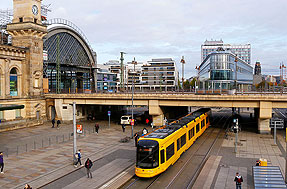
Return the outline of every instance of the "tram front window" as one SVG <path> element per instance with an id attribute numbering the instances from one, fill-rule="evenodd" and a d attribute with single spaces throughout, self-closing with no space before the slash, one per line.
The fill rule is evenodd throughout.
<path id="1" fill-rule="evenodd" d="M 136 166 L 140 168 L 145 168 L 149 169 L 151 168 L 155 168 L 159 166 L 159 146 L 157 141 L 147 140 L 140 140 L 138 144 L 137 151 L 137 161 Z"/>

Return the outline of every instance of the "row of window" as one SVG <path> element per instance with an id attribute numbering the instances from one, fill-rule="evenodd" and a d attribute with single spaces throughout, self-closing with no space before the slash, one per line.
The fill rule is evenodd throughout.
<path id="1" fill-rule="evenodd" d="M 166 149 L 166 161 L 168 161 L 174 154 L 174 143 L 171 143 Z M 179 138 L 177 140 L 177 151 L 181 149 L 186 143 L 186 133 Z M 199 122 L 196 126 L 196 133 L 198 133 L 208 122 L 208 116 L 206 119 L 201 121 L 201 129 Z M 189 141 L 194 135 L 194 127 L 188 131 L 189 135 Z M 162 165 L 165 161 L 164 156 L 164 150 L 161 150 L 161 163 Z"/>

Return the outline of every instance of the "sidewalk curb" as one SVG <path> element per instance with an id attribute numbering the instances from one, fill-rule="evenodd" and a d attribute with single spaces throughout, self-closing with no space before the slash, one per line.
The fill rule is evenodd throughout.
<path id="1" fill-rule="evenodd" d="M 98 189 L 110 189 L 119 188 L 121 187 L 133 177 L 134 177 L 135 173 L 135 164 L 133 164 L 120 173 L 115 177 L 104 184 Z"/>

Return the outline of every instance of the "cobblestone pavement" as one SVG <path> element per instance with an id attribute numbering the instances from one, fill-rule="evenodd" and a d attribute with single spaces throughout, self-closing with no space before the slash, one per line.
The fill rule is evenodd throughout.
<path id="1" fill-rule="evenodd" d="M 51 128 L 51 124 L 49 123 L 44 124 L 44 125 L 32 128 L 27 128 L 0 133 L 0 138 L 1 146 L 9 147 L 13 147 L 28 143 L 34 143 L 35 139 L 38 142 L 53 136 L 59 136 L 58 143 L 51 142 L 53 144 L 45 146 L 37 146 L 36 150 L 28 149 L 28 151 L 19 151 L 18 155 L 15 153 L 9 155 L 8 157 L 4 155 L 4 160 L 5 166 L 4 170 L 5 174 L 0 174 L 0 188 L 23 188 L 25 183 L 34 183 L 33 188 L 36 188 L 42 184 L 46 179 L 51 181 L 58 176 L 62 176 L 75 170 L 72 164 L 72 151 L 73 147 L 72 136 L 70 141 L 66 137 L 64 142 L 61 142 L 60 136 L 72 134 L 72 124 L 62 124 L 60 129 Z M 119 143 L 120 139 L 131 135 L 130 127 L 126 127 L 126 133 L 122 133 L 121 126 L 112 123 L 110 129 L 105 122 L 99 122 L 100 126 L 99 134 L 93 133 L 94 122 L 82 122 L 83 126 L 86 131 L 84 135 L 78 139 L 77 144 L 78 149 L 82 149 L 83 162 L 87 156 L 100 157 L 111 152 L 111 148 L 118 147 L 132 150 L 135 151 L 133 140 L 132 140 L 127 143 Z M 135 132 L 142 130 L 143 126 L 135 126 Z"/>

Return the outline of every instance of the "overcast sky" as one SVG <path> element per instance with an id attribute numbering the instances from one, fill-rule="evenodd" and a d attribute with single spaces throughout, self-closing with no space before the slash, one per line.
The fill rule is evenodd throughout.
<path id="1" fill-rule="evenodd" d="M 207 39 L 222 39 L 224 43 L 239 44 L 251 43 L 252 64 L 253 68 L 256 60 L 261 61 L 263 74 L 272 74 L 279 75 L 279 65 L 281 61 L 287 63 L 287 0 L 80 0 L 44 0 L 43 4 L 51 4 L 48 19 L 55 18 L 64 18 L 76 24 L 85 34 L 98 56 L 98 63 L 103 63 L 109 60 L 118 59 L 121 51 L 128 53 L 125 57 L 125 61 L 131 61 L 135 56 L 138 61 L 146 61 L 152 58 L 157 58 L 170 57 L 176 60 L 180 72 L 181 70 L 180 59 L 184 54 L 186 61 L 186 67 L 185 76 L 192 76 L 196 74 L 195 70 L 195 66 L 201 64 L 200 49 L 201 44 Z M 12 9 L 12 0 L 1 0 L 0 9 Z"/>

